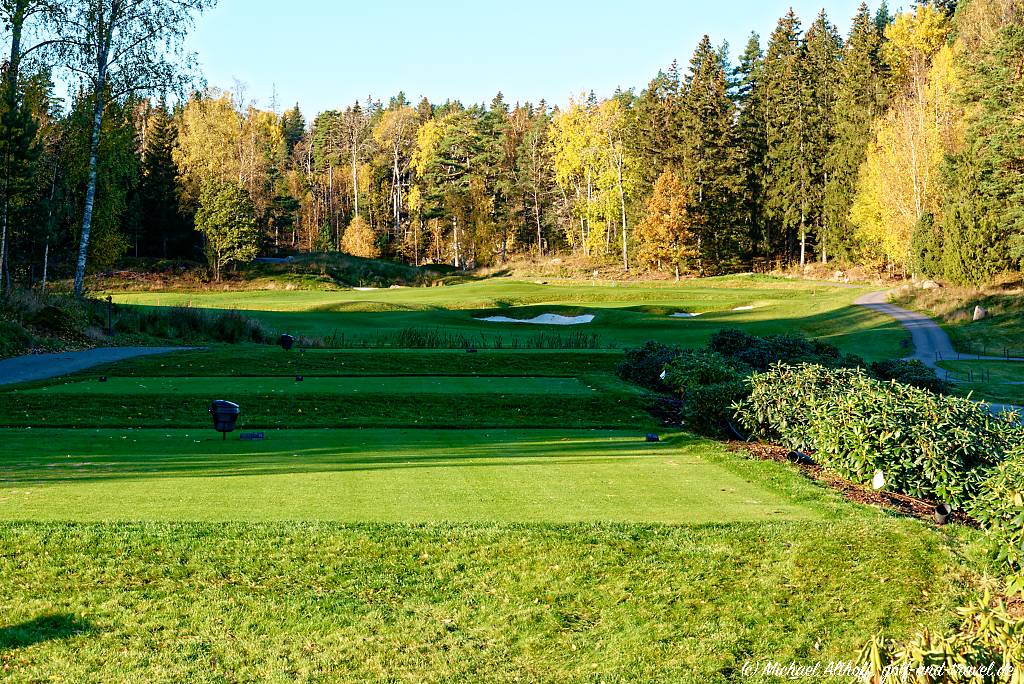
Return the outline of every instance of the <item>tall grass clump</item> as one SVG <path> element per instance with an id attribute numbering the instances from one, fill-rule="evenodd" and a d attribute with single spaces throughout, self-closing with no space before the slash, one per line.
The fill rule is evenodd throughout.
<path id="1" fill-rule="evenodd" d="M 260 321 L 243 315 L 236 311 L 213 311 L 184 306 L 163 309 L 118 309 L 114 326 L 116 332 L 129 335 L 139 335 L 162 339 L 190 342 L 259 343 L 273 343 L 277 336 Z"/>

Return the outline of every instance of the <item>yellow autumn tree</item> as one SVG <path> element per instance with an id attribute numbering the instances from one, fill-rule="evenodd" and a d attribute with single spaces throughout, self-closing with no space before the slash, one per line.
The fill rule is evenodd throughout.
<path id="1" fill-rule="evenodd" d="M 174 157 L 182 184 L 182 193 L 185 201 L 196 201 L 202 189 L 211 182 L 236 183 L 247 191 L 259 216 L 265 215 L 273 199 L 272 170 L 282 166 L 286 150 L 283 129 L 275 113 L 249 107 L 242 111 L 237 110 L 231 94 L 211 91 L 188 100 L 183 110 Z"/>
<path id="2" fill-rule="evenodd" d="M 913 12 L 901 14 L 887 30 L 886 57 L 894 73 L 900 74 L 902 89 L 887 113 L 875 123 L 872 140 L 860 170 L 856 195 L 852 204 L 850 218 L 867 259 L 894 268 L 906 268 L 909 259 L 911 240 L 915 227 L 925 215 L 939 211 L 940 168 L 945 152 L 952 148 L 959 133 L 959 121 L 952 95 L 955 84 L 955 49 L 944 44 L 948 30 L 947 22 L 935 8 L 922 5 Z"/>
<path id="3" fill-rule="evenodd" d="M 636 235 L 638 260 L 644 267 L 661 269 L 667 266 L 674 268 L 676 278 L 694 253 L 692 244 L 691 217 L 687 208 L 691 196 L 682 182 L 670 169 L 666 169 L 656 181 L 643 219 L 637 226 Z"/>
<path id="4" fill-rule="evenodd" d="M 381 253 L 376 234 L 366 221 L 361 216 L 357 216 L 350 223 L 343 234 L 341 245 L 343 251 L 354 256 L 366 258 L 379 258 Z"/>

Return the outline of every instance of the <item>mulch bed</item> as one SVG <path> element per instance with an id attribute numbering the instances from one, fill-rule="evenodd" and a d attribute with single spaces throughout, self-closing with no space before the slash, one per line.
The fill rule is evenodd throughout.
<path id="1" fill-rule="evenodd" d="M 781 446 L 735 440 L 727 442 L 727 446 L 731 449 L 757 459 L 788 463 L 800 469 L 806 476 L 842 493 L 845 498 L 856 503 L 878 506 L 920 519 L 934 522 L 933 513 L 939 502 L 922 499 L 892 492 L 874 490 L 868 487 L 854 483 L 826 470 L 821 466 L 802 459 L 791 457 L 792 451 Z M 950 522 L 978 528 L 978 523 L 962 511 L 955 510 L 950 518 Z"/>

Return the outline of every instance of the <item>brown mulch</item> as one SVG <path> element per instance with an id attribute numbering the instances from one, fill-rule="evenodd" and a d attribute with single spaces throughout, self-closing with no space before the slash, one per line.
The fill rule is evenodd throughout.
<path id="1" fill-rule="evenodd" d="M 1012 618 L 1019 619 L 1024 619 L 1024 596 L 1019 593 L 1005 599 L 1007 612 Z"/>
<path id="2" fill-rule="evenodd" d="M 842 493 L 846 499 L 858 503 L 877 506 L 923 520 L 934 522 L 933 511 L 939 502 L 927 500 L 887 491 L 878 491 L 865 486 L 856 484 L 824 469 L 819 465 L 806 462 L 801 462 L 790 457 L 791 450 L 781 446 L 739 441 L 728 441 L 727 446 L 732 450 L 745 453 L 749 456 L 757 459 L 788 463 L 798 468 L 808 477 Z M 953 522 L 977 528 L 979 524 L 962 511 L 955 510 L 949 520 Z"/>

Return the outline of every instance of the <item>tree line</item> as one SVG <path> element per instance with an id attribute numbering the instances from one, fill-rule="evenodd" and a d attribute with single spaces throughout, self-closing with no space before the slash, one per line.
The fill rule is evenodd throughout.
<path id="1" fill-rule="evenodd" d="M 12 48 L 4 69 L 0 124 L 3 207 L 0 282 L 44 283 L 53 266 L 75 275 L 78 290 L 87 269 L 108 269 L 124 256 L 206 259 L 216 278 L 227 265 L 265 254 L 335 251 L 468 268 L 502 263 L 516 256 L 570 254 L 618 262 L 623 269 L 704 274 L 809 263 L 862 264 L 892 272 L 978 283 L 1020 266 L 1024 251 L 1023 191 L 1024 0 L 933 0 L 896 15 L 861 4 L 844 36 L 822 11 L 806 29 L 791 9 L 764 43 L 753 33 L 736 61 L 705 35 L 684 68 L 674 62 L 639 92 L 626 89 L 601 100 L 590 92 L 554 108 L 545 102 L 508 104 L 499 92 L 488 105 L 408 100 L 401 92 L 386 103 L 370 99 L 306 119 L 298 105 L 281 113 L 256 107 L 240 85 L 229 91 L 208 88 L 180 98 L 190 73 L 178 48 L 194 14 L 210 6 L 209 0 L 0 0 Z M 81 75 L 67 111 L 53 94 L 55 72 Z M 22 35 L 32 36 L 40 59 L 19 56 Z"/>

